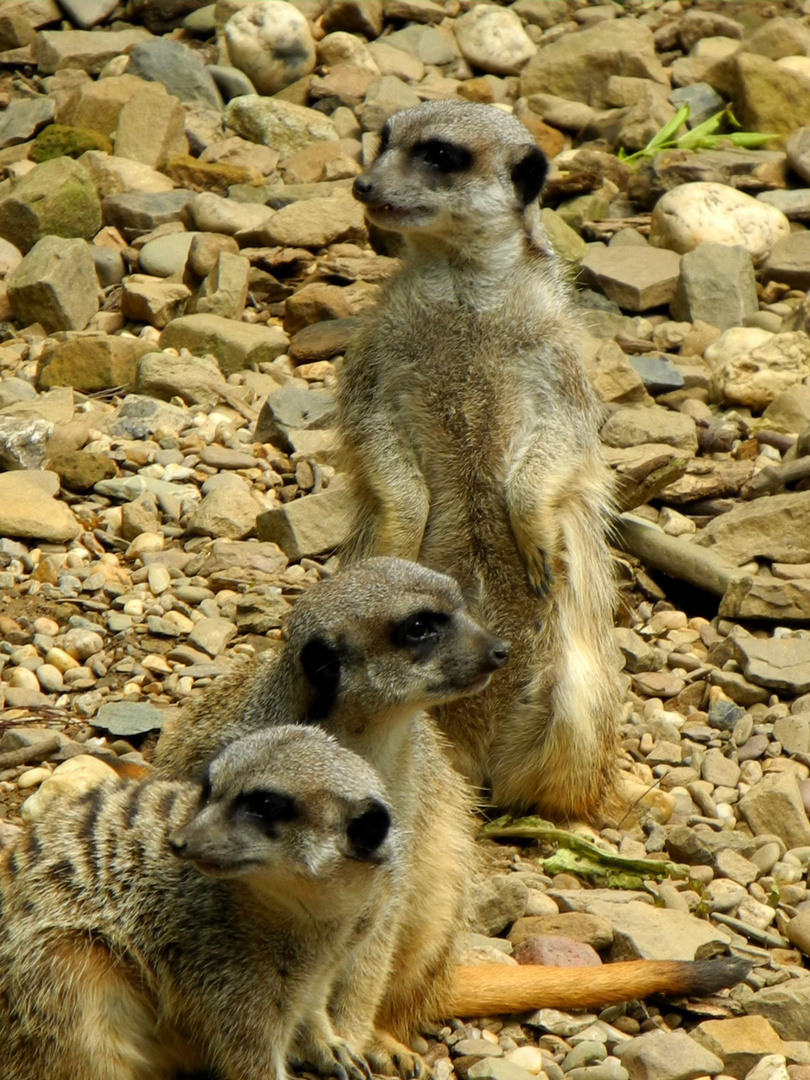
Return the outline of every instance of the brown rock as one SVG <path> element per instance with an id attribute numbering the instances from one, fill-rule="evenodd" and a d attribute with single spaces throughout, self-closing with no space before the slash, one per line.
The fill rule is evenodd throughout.
<path id="1" fill-rule="evenodd" d="M 511 943 L 515 947 L 529 939 L 547 935 L 567 938 L 589 945 L 595 949 L 607 948 L 613 942 L 613 931 L 610 924 L 606 919 L 593 915 L 580 912 L 565 912 L 558 915 L 544 916 L 530 916 L 519 919 L 514 923 L 508 936 Z"/>
<path id="2" fill-rule="evenodd" d="M 725 1073 L 741 1080 L 764 1054 L 783 1053 L 782 1040 L 767 1020 L 760 1016 L 748 1017 L 723 1020 L 706 1021 L 697 1026 L 691 1033 L 693 1039 L 723 1060 Z"/>
<path id="3" fill-rule="evenodd" d="M 515 946 L 512 955 L 519 964 L 570 967 L 578 967 L 601 966 L 602 962 L 595 950 L 587 943 L 549 934 L 528 938 Z"/>
<path id="4" fill-rule="evenodd" d="M 358 318 L 332 319 L 306 326 L 291 338 L 288 350 L 289 357 L 297 364 L 329 360 L 334 357 L 345 352 L 358 326 Z"/>
<path id="5" fill-rule="evenodd" d="M 357 315 L 374 304 L 380 292 L 380 287 L 357 281 L 350 285 L 344 286 L 331 285 L 321 282 L 305 285 L 287 299 L 283 329 L 292 335 L 309 325 L 332 319 L 343 319 Z"/>

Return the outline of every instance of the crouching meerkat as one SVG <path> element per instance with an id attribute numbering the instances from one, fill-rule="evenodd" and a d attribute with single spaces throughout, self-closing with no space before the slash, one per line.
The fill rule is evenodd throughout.
<path id="1" fill-rule="evenodd" d="M 394 822 L 402 838 L 403 852 L 395 865 L 391 899 L 366 926 L 365 936 L 340 967 L 329 1001 L 334 1030 L 377 1070 L 413 1077 L 423 1071 L 419 1059 L 404 1045 L 421 1022 L 522 1011 L 547 1005 L 572 1007 L 626 1000 L 656 992 L 708 993 L 743 977 L 738 961 L 721 960 L 698 964 L 637 962 L 589 970 L 586 979 L 578 968 L 458 967 L 456 962 L 467 916 L 469 883 L 475 878 L 477 861 L 471 798 L 464 780 L 450 766 L 447 744 L 426 709 L 482 690 L 508 658 L 508 647 L 468 616 L 458 585 L 447 576 L 395 558 L 372 558 L 313 586 L 297 601 L 288 620 L 283 647 L 222 678 L 165 724 L 156 749 L 155 765 L 161 776 L 193 775 L 209 756 L 241 734 L 290 721 L 320 726 L 375 767 L 382 777 Z"/>
<path id="2" fill-rule="evenodd" d="M 0 859 L 0 1072 L 6 1080 L 173 1080 L 180 1070 L 209 1070 L 222 1080 L 285 1080 L 291 1050 L 327 1076 L 369 1080 L 368 1067 L 334 1032 L 325 1007 L 338 966 L 388 901 L 402 849 L 383 786 L 375 770 L 319 729 L 282 726 L 235 741 L 203 769 L 202 783 L 110 780 L 88 792 L 56 800 Z"/>
<path id="3" fill-rule="evenodd" d="M 497 107 L 438 100 L 395 114 L 382 128 L 378 157 L 353 186 L 372 223 L 402 235 L 404 267 L 387 283 L 377 307 L 365 316 L 338 380 L 338 414 L 346 465 L 353 490 L 355 514 L 347 560 L 380 554 L 412 559 L 457 579 L 474 616 L 512 644 L 511 662 L 480 695 L 441 706 L 436 713 L 453 746 L 454 762 L 476 787 L 490 787 L 493 804 L 516 812 L 531 809 L 554 818 L 593 818 L 614 783 L 619 700 L 611 631 L 615 588 L 605 531 L 611 510 L 611 481 L 598 444 L 599 407 L 576 350 L 569 291 L 540 223 L 538 201 L 547 162 L 523 125 Z"/>

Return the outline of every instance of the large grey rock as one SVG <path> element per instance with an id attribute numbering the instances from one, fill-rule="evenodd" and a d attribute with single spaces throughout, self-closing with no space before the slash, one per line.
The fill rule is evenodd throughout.
<path id="1" fill-rule="evenodd" d="M 40 322 L 48 332 L 60 330 L 83 330 L 98 310 L 101 296 L 94 264 L 89 244 L 81 239 L 63 239 L 57 236 L 46 236 L 35 244 L 8 280 L 8 294 L 16 320 L 24 325 Z"/>
<path id="2" fill-rule="evenodd" d="M 205 535 L 234 540 L 241 540 L 255 532 L 257 518 L 261 511 L 260 505 L 252 497 L 246 483 L 238 477 L 230 477 L 226 475 L 222 477 L 226 482 L 219 483 L 204 498 L 189 520 L 188 531 L 193 535 Z"/>
<path id="3" fill-rule="evenodd" d="M 257 95 L 246 95 L 232 99 L 226 108 L 225 119 L 228 126 L 248 140 L 272 147 L 284 158 L 318 141 L 338 139 L 338 134 L 331 120 L 320 112 L 279 99 L 264 98 Z"/>
<path id="4" fill-rule="evenodd" d="M 191 290 L 183 283 L 170 281 L 144 274 L 133 274 L 124 278 L 121 299 L 121 312 L 125 319 L 148 324 L 157 328 L 163 328 L 172 320 L 185 312 L 191 299 Z"/>
<path id="5" fill-rule="evenodd" d="M 653 960 L 694 960 L 713 954 L 727 945 L 728 937 L 723 930 L 693 916 L 675 910 L 654 908 L 642 903 L 616 904 L 603 902 L 591 905 L 590 910 L 608 921 L 613 926 L 614 940 L 611 954 L 614 960 L 648 959 Z"/>
<path id="6" fill-rule="evenodd" d="M 344 484 L 335 478 L 326 491 L 295 500 L 279 508 L 260 514 L 257 520 L 257 533 L 260 541 L 271 541 L 278 544 L 291 561 L 297 562 L 302 558 L 334 550 L 348 538 L 351 502 Z"/>
<path id="7" fill-rule="evenodd" d="M 113 226 L 119 229 L 130 238 L 151 231 L 164 224 L 177 221 L 185 223 L 190 220 L 189 204 L 195 198 L 195 192 L 183 189 L 176 189 L 172 191 L 123 194 L 104 198 L 102 205 L 104 224 Z"/>
<path id="8" fill-rule="evenodd" d="M 649 443 L 664 444 L 696 452 L 698 444 L 695 422 L 691 417 L 657 406 L 650 408 L 639 408 L 627 407 L 616 410 L 602 427 L 600 434 L 602 440 L 606 445 L 614 447 L 626 447 Z"/>
<path id="9" fill-rule="evenodd" d="M 22 470 L 12 472 L 0 473 L 0 537 L 29 537 L 61 543 L 75 539 L 81 532 L 81 526 L 68 506 L 55 498 L 59 491 L 59 478 L 55 472 Z"/>
<path id="10" fill-rule="evenodd" d="M 272 208 L 258 204 L 239 203 L 232 199 L 227 199 L 210 192 L 203 192 L 196 196 L 192 202 L 190 208 L 193 220 L 197 228 L 203 231 L 232 235 L 241 231 L 261 227 L 275 212 Z"/>
<path id="11" fill-rule="evenodd" d="M 636 312 L 667 304 L 673 299 L 680 269 L 680 257 L 676 252 L 646 248 L 642 259 L 636 248 L 628 246 L 604 247 L 592 246 L 582 260 L 581 268 L 586 281 L 602 291 L 605 295 L 625 309 Z"/>
<path id="12" fill-rule="evenodd" d="M 185 348 L 195 355 L 211 354 L 217 359 L 222 373 L 226 376 L 255 364 L 268 363 L 285 352 L 290 340 L 281 328 L 258 324 L 243 323 L 209 314 L 195 314 L 176 319 L 166 327 L 162 334 L 160 343 L 162 348 Z"/>
<path id="13" fill-rule="evenodd" d="M 744 668 L 744 674 L 751 682 L 795 695 L 806 693 L 810 688 L 810 638 L 775 638 L 763 639 L 755 637 L 738 628 L 728 638 L 737 660 Z"/>
<path id="14" fill-rule="evenodd" d="M 316 248 L 324 247 L 331 243 L 363 239 L 366 234 L 363 206 L 346 193 L 340 192 L 326 198 L 313 198 L 284 206 L 265 221 L 255 232 L 257 241 L 263 246 L 282 246 Z"/>
<path id="15" fill-rule="evenodd" d="M 91 239 L 101 227 L 101 206 L 90 178 L 82 166 L 71 158 L 60 157 L 38 165 L 14 184 L 10 193 L 0 200 L 0 234 L 25 253 L 44 236 Z"/>
<path id="16" fill-rule="evenodd" d="M 733 565 L 741 565 L 755 558 L 767 558 L 778 562 L 799 563 L 810 561 L 810 491 L 773 496 L 743 504 L 716 518 L 696 534 L 693 543 L 710 548 Z"/>
<path id="17" fill-rule="evenodd" d="M 668 80 L 656 56 L 653 36 L 649 28 L 634 20 L 622 19 L 567 34 L 541 48 L 522 71 L 520 83 L 521 97 L 542 92 L 600 107 L 604 104 L 603 96 L 609 77 L 616 75 L 653 79 L 662 85 L 668 85 Z"/>
<path id="18" fill-rule="evenodd" d="M 768 405 L 763 414 L 763 418 L 773 424 L 790 432 L 799 434 L 810 426 L 810 385 L 798 385 L 779 395 Z"/>
<path id="19" fill-rule="evenodd" d="M 766 280 L 774 280 L 789 285 L 792 289 L 810 290 L 810 232 L 803 231 L 791 234 L 775 244 L 764 266 L 764 273 Z"/>
<path id="20" fill-rule="evenodd" d="M 270 393 L 263 405 L 256 423 L 255 437 L 258 442 L 274 442 L 286 450 L 290 450 L 289 435 L 292 430 L 323 430 L 333 424 L 335 404 L 332 394 L 327 391 L 309 390 L 290 385 Z"/>
<path id="21" fill-rule="evenodd" d="M 6 109 L 0 115 L 0 150 L 28 141 L 44 126 L 54 120 L 54 105 L 52 99 L 44 96 L 30 99 L 12 100 Z"/>
<path id="22" fill-rule="evenodd" d="M 524 916 L 529 898 L 529 889 L 513 874 L 505 875 L 500 874 L 485 878 L 474 884 L 471 890 L 471 926 L 473 930 L 487 936 L 494 936 L 501 933 L 505 928 Z"/>
<path id="23" fill-rule="evenodd" d="M 683 1031 L 650 1031 L 633 1039 L 629 1045 L 623 1048 L 621 1063 L 628 1071 L 630 1080 L 695 1080 L 699 1076 L 712 1075 L 723 1071 L 723 1061 L 715 1054 L 699 1045 Z"/>
<path id="24" fill-rule="evenodd" d="M 758 311 L 755 273 L 749 252 L 741 246 L 703 242 L 682 257 L 679 280 L 671 305 L 673 319 L 692 322 L 700 320 L 724 330 L 734 326 L 743 326 L 746 317 Z"/>
<path id="25" fill-rule="evenodd" d="M 14 416 L 0 415 L 0 469 L 11 470 L 21 469 L 34 470 L 42 468 L 47 452 L 47 442 L 53 431 L 53 424 L 43 419 L 31 418 L 18 418 Z"/>
<path id="26" fill-rule="evenodd" d="M 796 773 L 786 772 L 766 773 L 760 782 L 752 786 L 739 802 L 740 811 L 755 835 L 775 834 L 783 840 L 788 848 L 810 846 L 810 825 L 803 805 Z"/>
<path id="27" fill-rule="evenodd" d="M 800 979 L 791 979 L 784 983 L 761 990 L 743 1001 L 743 1006 L 748 1015 L 758 1015 L 764 1017 L 784 1040 L 810 1041 L 810 977 Z"/>
<path id="28" fill-rule="evenodd" d="M 223 109 L 223 102 L 213 78 L 196 53 L 182 43 L 165 39 L 157 39 L 136 44 L 130 51 L 127 73 L 149 81 L 159 82 L 164 85 L 170 94 L 185 102 L 215 109 Z"/>
<path id="29" fill-rule="evenodd" d="M 763 192 L 757 195 L 757 199 L 779 209 L 789 220 L 802 221 L 810 220 L 810 188 L 800 188 L 791 190 L 783 189 Z"/>

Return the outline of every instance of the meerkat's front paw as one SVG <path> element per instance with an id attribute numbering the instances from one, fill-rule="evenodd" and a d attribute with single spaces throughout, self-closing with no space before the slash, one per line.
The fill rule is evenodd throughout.
<path id="1" fill-rule="evenodd" d="M 532 547 L 521 552 L 531 588 L 540 598 L 547 598 L 550 594 L 555 583 L 555 572 L 550 558 L 545 551 L 538 547 Z"/>
<path id="2" fill-rule="evenodd" d="M 423 1061 L 420 1056 L 391 1036 L 378 1031 L 372 1049 L 366 1054 L 374 1072 L 390 1076 L 398 1076 L 402 1080 L 433 1080 L 433 1074 Z"/>
<path id="3" fill-rule="evenodd" d="M 339 1039 L 331 1039 L 327 1042 L 315 1039 L 310 1031 L 299 1042 L 293 1063 L 297 1067 L 311 1066 L 322 1078 L 333 1077 L 337 1080 L 371 1080 L 371 1070 L 365 1058 L 358 1054 L 346 1043 Z"/>

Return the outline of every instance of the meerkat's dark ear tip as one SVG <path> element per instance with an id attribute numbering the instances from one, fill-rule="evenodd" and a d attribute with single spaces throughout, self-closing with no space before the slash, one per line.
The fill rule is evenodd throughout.
<path id="1" fill-rule="evenodd" d="M 548 162 L 546 157 L 538 147 L 531 147 L 522 152 L 520 156 L 513 164 L 511 168 L 511 177 L 518 198 L 524 207 L 536 200 L 540 194 L 548 172 Z"/>

